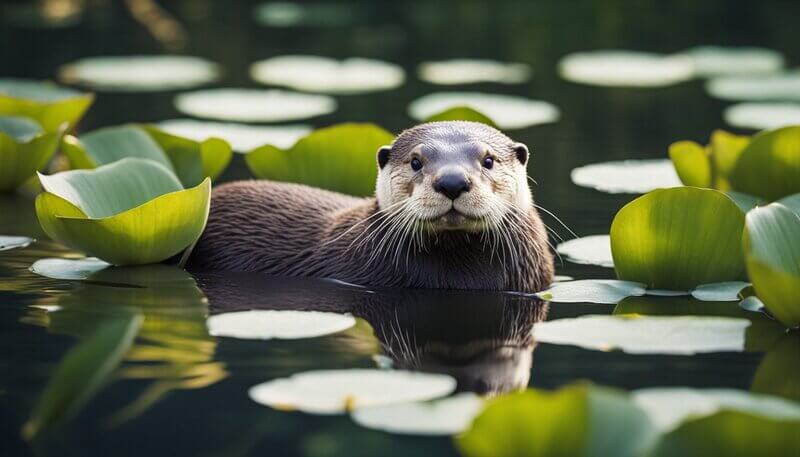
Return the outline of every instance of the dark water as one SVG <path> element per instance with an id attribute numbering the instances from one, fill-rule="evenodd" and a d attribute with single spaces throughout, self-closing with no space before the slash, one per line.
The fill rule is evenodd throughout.
<path id="1" fill-rule="evenodd" d="M 511 296 L 387 291 L 367 295 L 361 290 L 326 282 L 276 280 L 250 275 L 200 277 L 167 287 L 146 290 L 100 281 L 79 284 L 39 278 L 26 270 L 37 258 L 74 255 L 46 241 L 36 222 L 31 200 L 19 196 L 0 199 L 0 233 L 37 236 L 41 241 L 25 249 L 0 252 L 0 436 L 4 455 L 328 455 L 455 455 L 450 439 L 400 436 L 362 429 L 345 416 L 317 416 L 271 410 L 250 400 L 246 389 L 257 383 L 311 369 L 374 367 L 376 354 L 387 355 L 396 366 L 454 373 L 462 390 L 500 391 L 522 384 L 553 389 L 580 378 L 626 389 L 654 386 L 730 387 L 748 390 L 764 352 L 724 353 L 689 356 L 643 356 L 543 344 L 536 346 L 523 336 L 535 320 L 611 313 L 614 307 L 603 305 L 542 305 Z M 246 74 L 251 61 L 286 53 L 373 57 L 400 64 L 410 73 L 407 83 L 397 90 L 338 98 L 338 112 L 310 121 L 318 127 L 341 121 L 372 121 L 396 132 L 414 123 L 405 113 L 410 100 L 441 88 L 418 81 L 413 74 L 419 61 L 458 57 L 474 57 L 527 62 L 535 69 L 531 83 L 511 86 L 484 84 L 466 89 L 523 95 L 557 104 L 563 115 L 558 123 L 511 132 L 533 149 L 530 173 L 538 183 L 534 190 L 538 202 L 555 213 L 580 236 L 607 232 L 614 214 L 631 196 L 607 195 L 572 185 L 569 170 L 582 164 L 613 159 L 664 157 L 668 143 L 680 139 L 704 140 L 712 129 L 722 127 L 722 102 L 707 97 L 699 80 L 664 88 L 633 90 L 579 86 L 560 79 L 555 72 L 557 59 L 570 52 L 604 48 L 619 48 L 668 53 L 703 44 L 764 46 L 784 53 L 790 65 L 800 62 L 797 28 L 798 2 L 657 1 L 434 2 L 365 2 L 353 7 L 359 14 L 352 25 L 339 27 L 264 28 L 253 23 L 251 2 L 169 1 L 169 6 L 186 28 L 188 40 L 180 51 L 222 63 L 226 73 L 219 86 L 255 87 Z M 2 24 L 0 54 L 3 76 L 52 78 L 57 66 L 84 56 L 165 52 L 163 48 L 115 2 L 88 2 L 94 5 L 77 27 L 38 30 Z M 75 341 L 109 318 L 131 312 L 145 316 L 141 332 L 107 386 L 91 399 L 72 421 L 31 444 L 20 439 L 20 430 L 58 363 Z M 321 309 L 353 313 L 360 318 L 357 327 L 334 336 L 294 341 L 250 341 L 209 337 L 204 323 L 208 313 L 251 308 L 276 309 Z M 155 121 L 181 117 L 170 104 L 174 93 L 136 94 L 101 94 L 80 127 L 84 130 L 132 121 Z M 563 263 L 557 273 L 583 278 L 611 277 L 611 270 Z M 419 350 L 411 356 L 397 349 L 391 331 L 415 340 Z M 467 358 L 449 358 L 428 349 L 442 346 L 473 351 Z M 226 180 L 248 176 L 240 156 L 222 178 Z M 499 345 L 513 349 L 502 357 L 492 353 Z M 496 365 L 484 363 L 490 357 L 501 357 Z"/>

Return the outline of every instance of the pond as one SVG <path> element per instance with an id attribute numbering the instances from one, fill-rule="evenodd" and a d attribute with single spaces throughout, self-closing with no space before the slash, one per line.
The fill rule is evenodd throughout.
<path id="1" fill-rule="evenodd" d="M 455 441 L 450 435 L 465 428 L 484 400 L 527 387 L 556 390 L 582 380 L 636 394 L 637 403 L 658 402 L 660 392 L 643 389 L 672 387 L 730 389 L 799 401 L 800 336 L 732 302 L 699 301 L 689 297 L 630 296 L 616 304 L 542 301 L 537 297 L 506 293 L 374 289 L 328 280 L 274 278 L 255 274 L 192 274 L 164 265 L 99 270 L 63 269 L 59 262 L 39 264 L 39 275 L 29 270 L 40 259 L 79 259 L 83 255 L 49 240 L 38 224 L 32 196 L 0 194 L 0 235 L 35 237 L 29 245 L 0 251 L 0 426 L 6 455 L 282 455 L 287 456 L 460 455 L 459 446 L 481 448 L 470 440 Z M 172 121 L 172 131 L 234 132 L 233 150 L 245 151 L 269 141 L 284 149 L 312 129 L 343 122 L 374 122 L 395 134 L 440 111 L 444 91 L 472 101 L 475 92 L 522 97 L 542 104 L 478 97 L 480 110 L 532 150 L 528 171 L 554 246 L 574 236 L 608 235 L 615 213 L 649 187 L 636 173 L 663 174 L 663 162 L 643 162 L 627 174 L 616 167 L 599 171 L 612 182 L 594 183 L 591 168 L 572 174 L 577 167 L 611 161 L 667 158 L 667 146 L 679 140 L 705 141 L 717 127 L 751 135 L 769 113 L 744 126 L 722 118 L 731 103 L 709 95 L 703 78 L 686 76 L 679 61 L 645 63 L 664 66 L 655 77 L 644 72 L 625 88 L 603 74 L 593 76 L 579 54 L 566 66 L 563 56 L 601 49 L 625 49 L 668 54 L 703 45 L 756 46 L 780 52 L 790 68 L 800 62 L 796 25 L 800 3 L 756 1 L 731 8 L 723 1 L 683 2 L 667 7 L 658 2 L 488 2 L 302 2 L 297 4 L 187 0 L 165 4 L 180 24 L 163 24 L 172 34 L 143 26 L 120 2 L 87 2 L 93 6 L 55 23 L 38 20 L 28 1 L 2 4 L 2 77 L 56 79 L 59 72 L 76 87 L 97 91 L 97 99 L 80 124 L 78 134 L 130 122 L 157 123 Z M 167 51 L 206 59 L 165 63 L 161 81 L 137 79 L 135 64 L 124 74 L 81 59 L 98 56 L 158 54 Z M 557 275 L 578 279 L 615 279 L 601 246 L 575 245 L 556 261 Z M 251 178 L 243 153 L 237 153 L 217 182 Z M 450 67 L 433 63 L 461 57 L 515 63 L 508 67 L 459 62 Z M 291 54 L 371 59 L 338 65 L 328 59 L 274 59 Z M 613 326 L 602 318 L 630 314 L 645 316 L 633 327 Z M 412 371 L 408 378 L 384 377 L 390 368 Z M 313 73 L 337 71 L 339 86 Z M 682 389 L 674 402 L 701 402 Z M 433 407 L 418 402 L 444 397 L 453 401 Z M 255 133 L 247 125 L 289 126 Z M 196 116 L 215 123 L 199 125 L 183 120 Z M 616 54 L 613 66 L 635 65 Z M 785 456 L 799 448 L 786 437 Z M 696 315 L 685 325 L 667 319 Z M 543 406 L 541 421 L 557 417 Z M 406 399 L 399 410 L 386 399 Z M 721 315 L 740 323 L 715 321 Z"/>

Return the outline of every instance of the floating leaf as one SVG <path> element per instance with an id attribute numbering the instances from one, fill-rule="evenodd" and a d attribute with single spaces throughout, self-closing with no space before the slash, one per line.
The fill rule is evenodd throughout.
<path id="1" fill-rule="evenodd" d="M 210 204 L 210 183 L 207 179 L 194 188 L 183 190 L 178 179 L 168 170 L 154 161 L 143 159 L 125 159 L 91 170 L 76 170 L 48 176 L 40 175 L 40 180 L 45 191 L 36 198 L 36 211 L 43 229 L 52 238 L 66 245 L 113 264 L 140 264 L 160 262 L 184 250 L 198 239 L 205 226 Z"/>
<path id="2" fill-rule="evenodd" d="M 463 393 L 454 396 L 427 402 L 416 402 L 359 408 L 352 412 L 351 416 L 356 423 L 366 428 L 397 434 L 424 435 L 453 435 L 458 434 L 468 429 L 474 417 L 478 415 L 483 407 L 485 401 L 480 397 L 472 393 Z"/>
<path id="3" fill-rule="evenodd" d="M 741 103 L 730 106 L 725 109 L 723 113 L 723 118 L 727 124 L 735 127 L 759 130 L 773 129 L 795 125 L 800 125 L 800 103 L 785 103 L 781 102 L 765 103 L 752 103 Z"/>
<path id="4" fill-rule="evenodd" d="M 696 299 L 703 301 L 739 301 L 741 291 L 750 285 L 750 283 L 739 281 L 730 281 L 726 282 L 722 282 L 700 285 L 690 293 Z"/>
<path id="5" fill-rule="evenodd" d="M 456 445 L 466 457 L 501 457 L 604 456 L 633 457 L 642 455 L 658 437 L 646 415 L 622 393 L 614 390 L 584 385 L 571 385 L 554 392 L 533 389 L 500 397 L 489 402 L 484 411 L 475 419 L 467 432 L 456 439 Z"/>
<path id="6" fill-rule="evenodd" d="M 688 141 L 682 141 L 674 143 L 670 146 L 669 154 L 674 166 L 683 183 L 688 186 L 707 187 L 730 192 L 733 186 L 730 182 L 730 176 L 736 167 L 740 156 L 750 141 L 749 137 L 736 135 L 720 130 L 712 132 L 710 144 L 704 148 L 696 143 Z"/>
<path id="7" fill-rule="evenodd" d="M 21 79 L 5 78 L 0 78 L 0 115 L 22 116 L 31 118 L 41 125 L 46 132 L 59 132 L 63 124 L 67 124 L 66 130 L 70 131 L 77 123 L 94 100 L 94 96 L 58 86 L 51 83 Z"/>
<path id="8" fill-rule="evenodd" d="M 523 83 L 529 80 L 532 72 L 531 68 L 527 64 L 514 62 L 502 62 L 490 60 L 472 59 L 452 59 L 438 62 L 423 62 L 418 67 L 418 74 L 420 79 L 434 84 L 449 85 L 471 84 L 485 82 L 490 82 L 508 84 L 514 84 Z"/>
<path id="9" fill-rule="evenodd" d="M 216 81 L 219 75 L 219 68 L 216 64 L 197 57 L 169 55 L 132 55 L 128 56 L 108 56 L 84 58 L 58 68 L 60 80 L 73 84 L 79 84 L 103 91 L 137 92 L 185 89 Z"/>
<path id="10" fill-rule="evenodd" d="M 784 65 L 784 58 L 779 52 L 769 49 L 753 47 L 735 47 L 699 46 L 679 53 L 691 59 L 696 74 L 702 77 L 728 75 L 763 74 L 773 73 L 781 70 Z"/>
<path id="11" fill-rule="evenodd" d="M 800 192 L 800 126 L 794 126 L 763 132 L 753 137 L 749 143 L 741 152 L 729 177 L 731 183 L 734 190 L 758 196 L 771 201 Z"/>
<path id="12" fill-rule="evenodd" d="M 644 285 L 640 283 L 614 280 L 576 280 L 563 283 L 556 283 L 545 291 L 537 294 L 540 299 L 554 302 L 569 303 L 590 303 L 615 304 L 624 298 L 631 296 L 640 296 L 646 293 Z"/>
<path id="13" fill-rule="evenodd" d="M 638 198 L 621 209 L 614 218 L 611 229 L 611 244 L 616 272 L 620 279 L 645 283 L 648 287 L 672 290 L 689 290 L 700 284 L 740 279 L 744 269 L 741 247 L 741 235 L 744 223 L 744 215 L 737 205 L 723 193 L 713 190 L 686 187 L 656 190 Z"/>
<path id="14" fill-rule="evenodd" d="M 226 169 L 232 157 L 232 148 L 225 140 L 213 137 L 198 141 L 174 135 L 160 130 L 151 126 L 147 126 L 143 129 L 149 134 L 166 154 L 176 171 L 184 186 L 194 186 L 200 183 L 206 176 L 214 180 Z M 199 174 L 195 169 L 199 166 Z"/>
<path id="15" fill-rule="evenodd" d="M 393 89 L 402 85 L 405 80 L 405 73 L 402 68 L 394 64 L 373 59 L 353 58 L 339 60 L 318 56 L 289 55 L 271 58 L 253 63 L 250 68 L 250 75 L 254 80 L 263 84 L 283 86 L 300 91 L 339 94 L 354 94 Z"/>
<path id="16" fill-rule="evenodd" d="M 251 310 L 217 314 L 209 317 L 207 323 L 210 335 L 246 339 L 298 339 L 319 337 L 343 331 L 355 325 L 355 318 L 349 315 L 326 312 L 310 311 L 276 310 Z"/>
<path id="17" fill-rule="evenodd" d="M 699 353 L 728 351 L 741 352 L 745 347 L 745 332 L 750 323 L 748 319 L 720 317 L 700 317 L 692 316 L 670 317 L 656 317 L 632 315 L 588 315 L 583 317 L 558 319 L 534 324 L 533 335 L 537 342 L 544 343 L 578 346 L 587 349 L 606 351 L 616 349 L 633 354 L 665 354 L 688 355 Z"/>
<path id="18" fill-rule="evenodd" d="M 599 51 L 574 53 L 563 57 L 559 62 L 559 73 L 566 80 L 590 85 L 620 87 L 654 87 L 671 85 L 691 79 L 694 75 L 694 66 L 692 60 L 686 56 L 676 55 L 671 56 L 631 51 L 615 50 L 601 50 Z"/>
<path id="19" fill-rule="evenodd" d="M 709 154 L 705 148 L 695 142 L 689 141 L 680 141 L 670 145 L 669 150 L 669 156 L 682 183 L 687 186 L 702 187 L 712 187 L 712 167 Z"/>
<path id="20" fill-rule="evenodd" d="M 502 129 L 518 129 L 558 121 L 560 114 L 558 108 L 548 102 L 533 100 L 518 96 L 502 95 L 474 92 L 441 92 L 427 95 L 412 102 L 408 108 L 409 115 L 415 119 L 423 121 L 452 108 L 461 107 L 468 107 L 483 114 L 493 120 Z"/>
<path id="21" fill-rule="evenodd" d="M 0 235 L 0 251 L 4 251 L 13 249 L 24 248 L 28 246 L 36 240 L 30 237 L 20 236 L 10 236 Z"/>
<path id="22" fill-rule="evenodd" d="M 580 264 L 596 265 L 613 268 L 614 264 L 610 244 L 610 235 L 591 235 L 566 241 L 557 245 L 557 252 L 563 256 L 569 261 Z"/>
<path id="23" fill-rule="evenodd" d="M 85 403 L 100 389 L 132 343 L 141 323 L 140 316 L 131 314 L 111 318 L 100 323 L 98 328 L 69 351 L 62 359 L 40 397 L 30 419 L 23 427 L 23 435 L 29 439 L 34 437 L 42 430 L 65 421 L 76 415 Z"/>
<path id="24" fill-rule="evenodd" d="M 433 115 L 425 120 L 425 122 L 454 121 L 463 121 L 480 122 L 496 128 L 498 127 L 490 118 L 479 112 L 471 108 L 464 106 L 460 107 L 454 107 Z"/>
<path id="25" fill-rule="evenodd" d="M 20 186 L 46 166 L 56 150 L 63 130 L 47 133 L 35 122 L 30 119 L 21 117 L 6 117 L 0 116 L 0 169 L 0 192 L 10 191 Z M 0 107 L 2 104 L 2 95 L 0 95 Z"/>
<path id="26" fill-rule="evenodd" d="M 307 125 L 256 126 L 244 124 L 227 123 L 208 121 L 200 121 L 189 119 L 177 119 L 160 122 L 156 126 L 167 133 L 201 142 L 211 137 L 221 138 L 228 142 L 235 151 L 246 152 L 263 145 L 268 144 L 281 148 L 289 148 L 298 140 L 312 131 L 312 127 Z"/>
<path id="27" fill-rule="evenodd" d="M 91 257 L 80 259 L 47 258 L 38 260 L 31 265 L 30 271 L 38 275 L 54 279 L 69 280 L 85 280 L 95 273 L 111 266 L 110 264 L 99 259 Z"/>
<path id="28" fill-rule="evenodd" d="M 763 312 L 766 308 L 761 300 L 756 296 L 752 295 L 745 298 L 739 302 L 739 307 L 744 310 L 752 312 L 759 313 Z"/>
<path id="29" fill-rule="evenodd" d="M 647 160 L 634 160 L 616 161 L 586 165 L 572 170 L 571 179 L 577 185 L 596 189 L 603 192 L 615 194 L 620 193 L 644 193 L 654 189 L 680 186 L 681 182 L 678 177 L 672 164 L 669 160 L 659 159 L 649 159 Z"/>
<path id="30" fill-rule="evenodd" d="M 186 93 L 177 95 L 174 102 L 179 111 L 192 116 L 229 121 L 250 122 L 267 122 L 288 121 L 315 117 L 335 112 L 337 105 L 335 99 L 326 95 L 313 95 L 281 90 L 268 90 L 246 89 L 221 88 Z"/>
<path id="31" fill-rule="evenodd" d="M 792 327 L 800 325 L 800 216 L 779 202 L 755 209 L 747 214 L 747 221 L 743 239 L 748 274 L 758 297 L 763 301 L 769 311 L 783 324 Z"/>
<path id="32" fill-rule="evenodd" d="M 377 178 L 376 153 L 381 146 L 391 144 L 394 138 L 390 133 L 372 124 L 342 124 L 317 130 L 297 142 L 294 146 L 286 150 L 269 145 L 258 148 L 247 154 L 246 161 L 252 173 L 259 178 L 299 183 L 354 195 L 365 196 L 374 194 L 374 184 Z"/>
<path id="33" fill-rule="evenodd" d="M 712 96 L 723 100 L 746 101 L 800 101 L 800 71 L 794 71 L 767 75 L 747 76 L 733 76 L 721 77 L 710 80 L 706 85 L 706 91 Z"/>
<path id="34" fill-rule="evenodd" d="M 280 410 L 298 410 L 312 414 L 335 414 L 351 411 L 357 408 L 435 399 L 450 394 L 456 387 L 456 380 L 448 375 L 392 370 L 362 369 L 345 369 L 341 370 L 311 371 L 295 374 L 290 377 L 277 379 L 254 386 L 249 391 L 250 398 L 259 403 Z"/>

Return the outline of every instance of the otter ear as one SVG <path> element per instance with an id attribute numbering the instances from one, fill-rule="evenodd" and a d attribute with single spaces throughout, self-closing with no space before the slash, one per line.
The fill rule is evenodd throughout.
<path id="1" fill-rule="evenodd" d="M 515 151 L 516 157 L 520 162 L 520 163 L 524 165 L 527 163 L 529 155 L 529 151 L 526 145 L 522 143 L 515 143 L 513 146 L 513 150 Z"/>
<path id="2" fill-rule="evenodd" d="M 380 147 L 377 154 L 377 158 L 380 169 L 383 169 L 388 162 L 391 152 L 391 146 L 386 145 L 381 147 Z"/>

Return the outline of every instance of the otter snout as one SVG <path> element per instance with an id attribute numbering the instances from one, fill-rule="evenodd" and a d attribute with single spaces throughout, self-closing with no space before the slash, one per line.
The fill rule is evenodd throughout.
<path id="1" fill-rule="evenodd" d="M 464 174 L 460 172 L 451 172 L 441 174 L 434 179 L 433 186 L 435 191 L 444 195 L 453 200 L 459 197 L 463 193 L 470 191 L 470 182 Z"/>

